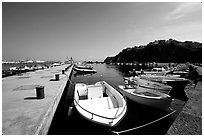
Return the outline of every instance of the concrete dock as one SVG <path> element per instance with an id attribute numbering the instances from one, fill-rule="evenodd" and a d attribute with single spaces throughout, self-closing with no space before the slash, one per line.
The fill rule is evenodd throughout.
<path id="1" fill-rule="evenodd" d="M 40 135 L 47 134 L 53 117 L 61 97 L 70 75 L 71 75 L 73 65 L 69 64 L 59 66 L 42 70 L 39 70 L 34 72 L 30 72 L 19 75 L 12 76 L 10 77 L 2 78 L 2 134 L 7 135 Z M 36 87 L 43 86 L 44 88 L 44 98 L 40 99 L 36 97 Z M 68 68 L 64 75 L 61 70 L 66 70 L 64 69 Z M 55 80 L 57 79 L 55 74 L 59 74 L 59 80 Z"/>
<path id="2" fill-rule="evenodd" d="M 186 94 L 187 94 L 188 100 L 182 110 L 179 114 L 176 119 L 172 125 L 169 129 L 167 133 L 169 135 L 202 135 L 202 81 L 199 81 L 195 87 L 193 86 L 192 86 L 185 90 Z"/>

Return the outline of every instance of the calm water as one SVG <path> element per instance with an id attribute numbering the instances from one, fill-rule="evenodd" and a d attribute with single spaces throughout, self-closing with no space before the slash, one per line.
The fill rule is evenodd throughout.
<path id="1" fill-rule="evenodd" d="M 119 66 L 103 64 L 91 64 L 96 71 L 97 69 L 97 73 L 93 74 L 89 74 L 83 75 L 76 74 L 74 73 L 72 78 L 72 82 L 76 83 L 81 82 L 83 82 L 87 84 L 94 84 L 99 81 L 102 80 L 106 81 L 107 82 L 111 85 L 115 87 L 116 89 L 118 84 L 124 84 L 123 76 L 127 75 L 126 74 L 121 72 Z"/>
<path id="2" fill-rule="evenodd" d="M 77 113 L 77 111 L 73 107 L 72 115 L 68 118 L 66 113 L 63 117 L 60 108 L 58 111 L 50 129 L 49 134 L 60 134 L 83 135 L 99 135 L 114 134 L 110 131 L 116 131 L 118 132 L 138 127 L 137 129 L 122 133 L 123 134 L 135 134 L 150 135 L 165 134 L 171 125 L 177 115 L 183 106 L 184 102 L 176 99 L 172 103 L 172 108 L 177 111 L 168 117 L 164 119 L 144 127 L 142 126 L 156 120 L 169 114 L 171 112 L 166 112 L 162 111 L 152 108 L 144 106 L 127 99 L 128 110 L 125 117 L 116 127 L 111 129 L 91 122 L 87 120 Z M 98 72 L 94 74 L 78 75 L 74 72 L 71 80 L 72 82 L 71 86 L 73 87 L 74 83 L 79 83 L 94 84 L 99 81 L 103 80 L 107 82 L 116 89 L 119 89 L 117 85 L 124 84 L 123 76 L 128 76 L 130 70 L 132 70 L 134 66 L 122 66 L 102 64 L 90 64 Z M 65 108 L 62 104 L 61 109 Z M 65 98 L 63 102 L 68 101 Z M 66 124 L 62 126 L 61 122 Z M 135 68 L 138 70 L 141 68 Z"/>

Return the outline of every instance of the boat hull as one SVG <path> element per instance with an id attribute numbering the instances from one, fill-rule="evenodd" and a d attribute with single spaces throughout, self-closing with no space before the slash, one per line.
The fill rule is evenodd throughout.
<path id="1" fill-rule="evenodd" d="M 81 69 L 93 69 L 93 67 L 89 66 L 75 66 L 76 68 Z"/>
<path id="2" fill-rule="evenodd" d="M 169 110 L 169 109 L 171 106 L 172 98 L 168 95 L 163 93 L 159 93 L 158 91 L 158 96 L 154 97 L 155 96 L 148 96 L 144 95 L 145 91 L 136 91 L 142 93 L 140 94 L 134 94 L 133 92 L 136 90 L 147 90 L 143 88 L 134 89 L 136 88 L 129 89 L 125 89 L 125 86 L 121 85 L 119 85 L 119 87 L 121 90 L 127 97 L 128 98 L 133 101 L 140 104 L 155 108 L 162 110 Z M 155 92 L 157 92 L 156 90 Z M 162 96 L 159 96 L 160 95 Z"/>
<path id="3" fill-rule="evenodd" d="M 169 94 L 172 89 L 172 87 L 168 85 L 156 82 L 150 81 L 151 80 L 142 79 L 139 77 L 126 77 L 124 78 L 127 83 L 129 83 L 141 86 L 142 87 L 151 89 L 158 90 L 164 93 Z"/>
<path id="4" fill-rule="evenodd" d="M 127 109 L 126 101 L 124 97 L 117 91 L 104 81 L 100 82 L 99 82 L 94 85 L 88 85 L 81 83 L 81 88 L 79 83 L 75 85 L 74 100 L 74 105 L 79 114 L 81 115 L 88 120 L 92 122 L 97 123 L 104 126 L 113 127 L 115 126 L 122 120 L 126 113 Z M 99 92 L 95 90 L 98 89 L 102 89 L 103 93 L 99 95 Z M 87 97 L 82 99 L 85 95 L 86 90 L 87 88 Z M 107 96 L 104 96 L 104 93 L 107 93 Z"/>
<path id="5" fill-rule="evenodd" d="M 187 85 L 189 82 L 190 81 L 184 78 L 177 77 L 178 75 L 161 76 L 149 75 L 141 75 L 140 78 L 146 79 L 152 81 L 158 82 L 160 83 L 164 83 L 172 87 L 172 90 L 179 89 L 183 89 L 184 91 L 184 89 Z"/>
<path id="6" fill-rule="evenodd" d="M 92 69 L 84 69 L 74 68 L 74 70 L 78 73 L 83 73 L 81 74 L 90 73 L 96 73 L 96 70 Z"/>

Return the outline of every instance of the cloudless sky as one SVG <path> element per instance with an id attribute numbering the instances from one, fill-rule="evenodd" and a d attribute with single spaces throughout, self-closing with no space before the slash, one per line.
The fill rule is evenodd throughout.
<path id="1" fill-rule="evenodd" d="M 145 45 L 155 40 L 167 40 L 171 38 L 181 41 L 193 41 L 202 42 L 202 4 L 198 2 L 191 3 L 187 2 L 178 3 L 156 2 L 147 2 L 143 3 L 139 2 L 133 2 L 129 3 L 121 2 L 114 3 L 104 2 L 94 2 L 96 3 L 86 2 L 83 3 L 79 2 L 75 3 L 67 2 L 56 2 L 52 3 L 30 2 L 25 3 L 19 2 L 14 3 L 10 2 L 2 2 L 2 60 L 23 60 L 27 59 L 38 60 L 64 60 L 71 57 L 75 60 L 97 60 L 102 61 L 109 56 L 114 56 L 125 48 L 130 47 Z"/>

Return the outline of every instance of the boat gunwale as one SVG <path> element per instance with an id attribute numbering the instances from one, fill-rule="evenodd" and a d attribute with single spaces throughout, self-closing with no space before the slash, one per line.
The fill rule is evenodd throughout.
<path id="1" fill-rule="evenodd" d="M 101 117 L 101 118 L 113 120 L 118 119 L 123 113 L 125 116 L 124 111 L 126 108 L 127 110 L 127 105 L 126 98 L 122 95 L 121 95 L 119 91 L 118 93 L 116 92 L 118 94 L 123 97 L 121 98 L 123 102 L 124 102 L 126 103 L 122 106 L 123 108 L 121 112 L 122 113 L 120 113 L 116 116 L 115 114 L 115 117 L 110 117 L 102 116 L 98 114 L 91 112 L 84 108 L 78 103 L 80 101 L 77 101 L 74 97 L 74 102 L 83 110 L 86 112 L 90 113 L 93 119 L 93 116 Z M 83 117 L 85 117 L 90 120 L 93 120 L 85 116 L 81 113 L 79 114 L 83 115 Z M 79 93 L 77 89 L 78 96 L 79 98 Z M 118 105 L 118 109 L 119 111 L 120 107 Z M 116 125 L 120 120 L 115 124 Z M 105 82 L 103 81 L 102 81 L 103 83 Z M 79 83 L 82 84 L 84 83 Z M 89 86 L 91 85 L 86 85 Z M 97 84 L 96 86 L 98 86 Z M 116 113 L 117 114 L 118 111 Z M 99 123 L 101 123 L 100 121 Z M 76 108 L 76 105 L 75 106 Z"/>
<path id="2" fill-rule="evenodd" d="M 148 96 L 144 94 L 141 93 L 143 92 L 137 92 L 142 94 L 138 94 L 133 92 L 129 92 L 125 90 L 123 85 L 119 85 L 119 88 L 122 88 L 120 89 L 126 92 L 135 96 L 141 97 L 144 98 L 155 99 L 159 99 L 157 100 L 165 98 L 160 96 L 158 97 L 156 97 Z M 132 89 L 134 89 L 133 87 Z"/>
<path id="3" fill-rule="evenodd" d="M 125 89 L 124 91 L 124 87 L 123 89 L 124 85 L 119 85 L 118 87 L 120 88 L 121 92 L 127 96 L 127 98 L 137 103 L 151 107 L 156 108 L 162 110 L 168 110 L 171 104 L 171 103 L 174 99 L 170 97 L 170 98 L 167 97 L 158 99 L 154 98 L 148 98 L 143 96 L 142 98 L 142 96 L 134 95 L 129 92 L 128 93 Z M 156 103 L 160 103 L 157 101 L 161 101 L 166 105 L 159 107 L 161 106 L 155 106 L 156 104 L 159 105 Z M 141 99 L 145 99 L 146 100 L 145 102 L 141 102 Z M 153 103 L 147 102 L 148 100 L 151 101 L 151 100 L 155 102 Z M 137 100 L 139 99 L 140 101 Z M 166 95 L 168 95 L 167 93 Z"/>
<path id="4" fill-rule="evenodd" d="M 156 82 L 152 81 L 151 81 L 144 79 L 139 78 L 139 79 L 147 81 L 151 83 L 152 83 L 152 85 L 150 84 L 151 85 L 146 84 L 136 83 L 138 81 L 134 79 L 131 80 L 129 77 L 126 77 L 123 79 L 128 81 L 128 83 L 129 83 L 137 85 L 140 87 L 145 88 L 157 90 L 166 91 L 171 91 L 172 89 L 172 87 L 171 86 Z"/>

